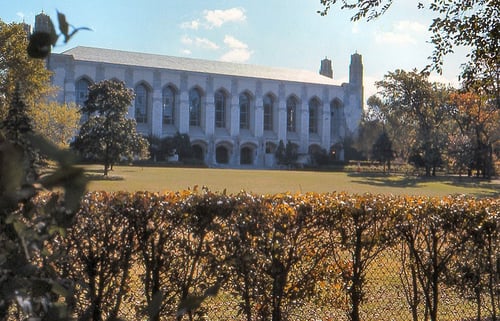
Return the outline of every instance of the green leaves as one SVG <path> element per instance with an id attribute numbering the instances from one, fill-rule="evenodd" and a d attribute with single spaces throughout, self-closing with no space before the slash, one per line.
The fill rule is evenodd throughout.
<path id="1" fill-rule="evenodd" d="M 130 161 L 136 156 L 141 158 L 146 157 L 148 144 L 146 139 L 137 132 L 135 120 L 127 118 L 128 106 L 130 105 L 134 95 L 132 90 L 125 87 L 124 83 L 120 81 L 110 80 L 105 80 L 89 86 L 89 91 L 88 98 L 82 110 L 83 113 L 89 114 L 89 118 L 82 126 L 73 144 L 73 148 L 80 152 L 82 156 L 104 163 L 104 175 L 107 175 L 108 169 L 114 164 L 123 159 L 127 159 Z"/>

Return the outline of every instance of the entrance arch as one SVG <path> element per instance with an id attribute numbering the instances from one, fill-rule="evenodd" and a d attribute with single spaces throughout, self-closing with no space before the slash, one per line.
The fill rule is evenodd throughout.
<path id="1" fill-rule="evenodd" d="M 224 146 L 218 146 L 216 149 L 216 163 L 221 164 L 228 164 L 229 162 L 229 153 L 228 149 Z"/>
<path id="2" fill-rule="evenodd" d="M 250 147 L 246 146 L 242 148 L 240 152 L 240 165 L 252 165 L 254 161 L 253 157 L 254 155 L 254 150 Z"/>
<path id="3" fill-rule="evenodd" d="M 194 158 L 198 160 L 204 161 L 204 150 L 202 146 L 195 144 L 197 145 L 192 145 L 193 155 Z"/>

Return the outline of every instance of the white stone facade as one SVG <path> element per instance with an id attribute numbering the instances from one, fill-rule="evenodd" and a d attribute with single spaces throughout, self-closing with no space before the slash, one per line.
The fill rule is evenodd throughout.
<path id="1" fill-rule="evenodd" d="M 189 134 L 196 156 L 210 166 L 270 168 L 275 167 L 274 152 L 281 139 L 285 144 L 290 141 L 297 146 L 299 153 L 305 154 L 318 149 L 331 150 L 332 146 L 342 142 L 345 137 L 356 133 L 362 112 L 363 100 L 363 68 L 360 54 L 351 55 L 350 76 L 349 83 L 337 84 L 332 78 L 311 72 L 183 58 L 83 47 L 78 47 L 60 54 L 52 54 L 48 63 L 49 68 L 54 72 L 53 84 L 60 88 L 57 97 L 58 102 L 75 102 L 81 105 L 86 98 L 88 85 L 106 79 L 116 79 L 124 81 L 127 86 L 135 90 L 136 97 L 129 109 L 129 117 L 135 118 L 141 133 L 160 137 L 171 136 L 177 132 Z"/>

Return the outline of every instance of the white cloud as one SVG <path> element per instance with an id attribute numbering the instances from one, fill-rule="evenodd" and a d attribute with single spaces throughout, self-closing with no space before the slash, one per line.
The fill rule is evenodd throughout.
<path id="1" fill-rule="evenodd" d="M 185 55 L 191 55 L 192 53 L 192 51 L 188 49 L 185 49 L 181 50 L 181 53 Z"/>
<path id="2" fill-rule="evenodd" d="M 245 10 L 241 8 L 232 8 L 225 10 L 208 10 L 204 11 L 204 18 L 207 23 L 206 27 L 210 29 L 214 27 L 221 27 L 224 23 L 231 22 L 242 22 L 246 20 Z"/>
<path id="3" fill-rule="evenodd" d="M 242 63 L 247 62 L 250 58 L 254 51 L 249 50 L 247 44 L 241 41 L 230 35 L 226 35 L 223 42 L 229 47 L 229 51 L 222 55 L 220 59 L 222 61 Z"/>
<path id="4" fill-rule="evenodd" d="M 219 48 L 219 47 L 217 44 L 206 38 L 202 38 L 196 37 L 194 40 L 194 44 L 199 47 L 206 49 L 215 50 Z"/>
<path id="5" fill-rule="evenodd" d="M 22 12 L 17 12 L 16 15 L 22 19 L 24 20 L 25 16 L 26 15 Z"/>
<path id="6" fill-rule="evenodd" d="M 193 43 L 193 39 L 187 36 L 183 36 L 181 39 L 181 43 L 185 45 L 192 45 Z"/>
<path id="7" fill-rule="evenodd" d="M 232 49 L 220 57 L 221 62 L 222 61 L 239 63 L 243 63 L 248 61 L 253 53 L 254 52 L 247 50 L 249 49 Z"/>
<path id="8" fill-rule="evenodd" d="M 375 40 L 377 43 L 390 44 L 414 44 L 417 42 L 415 38 L 408 34 L 392 32 L 383 32 L 375 35 Z"/>
<path id="9" fill-rule="evenodd" d="M 181 28 L 183 29 L 187 29 L 198 30 L 200 24 L 199 20 L 194 20 L 192 21 L 184 22 L 181 24 Z"/>
<path id="10" fill-rule="evenodd" d="M 416 38 L 419 38 L 426 33 L 427 29 L 426 26 L 418 22 L 413 21 L 403 20 L 404 21 L 399 21 L 394 24 L 391 31 L 381 32 L 375 34 L 375 40 L 377 43 L 388 44 L 397 44 L 401 45 L 408 44 L 416 44 L 421 41 Z"/>
<path id="11" fill-rule="evenodd" d="M 247 49 L 248 47 L 248 45 L 239 40 L 232 36 L 228 35 L 226 35 L 224 39 L 224 43 L 228 46 L 233 49 Z"/>
<path id="12" fill-rule="evenodd" d="M 359 24 L 358 22 L 354 22 L 353 24 L 352 22 L 352 27 L 351 32 L 354 34 L 358 34 L 359 32 Z"/>

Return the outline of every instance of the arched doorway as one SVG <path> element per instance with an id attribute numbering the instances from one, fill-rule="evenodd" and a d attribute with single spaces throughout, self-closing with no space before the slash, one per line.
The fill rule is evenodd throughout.
<path id="1" fill-rule="evenodd" d="M 229 162 L 229 152 L 227 148 L 223 146 L 218 146 L 216 149 L 216 163 L 221 164 L 228 164 Z"/>
<path id="2" fill-rule="evenodd" d="M 194 158 L 201 161 L 204 161 L 204 153 L 203 148 L 199 145 L 194 145 L 192 146 L 193 154 Z"/>
<path id="3" fill-rule="evenodd" d="M 253 153 L 254 155 L 253 149 L 247 146 L 248 147 L 243 147 L 240 152 L 240 164 L 243 165 L 252 165 L 253 163 Z"/>

